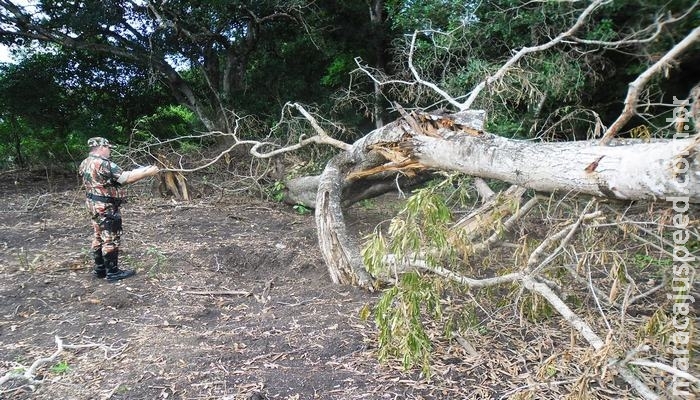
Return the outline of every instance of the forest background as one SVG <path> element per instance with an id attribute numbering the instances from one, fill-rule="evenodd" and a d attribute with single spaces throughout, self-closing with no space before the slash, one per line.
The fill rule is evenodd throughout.
<path id="1" fill-rule="evenodd" d="M 40 2 L 23 10 L 37 19 L 31 24 L 16 24 L 10 1 L 1 1 L 0 42 L 11 48 L 15 62 L 0 66 L 0 168 L 72 168 L 84 153 L 86 138 L 102 135 L 121 145 L 154 137 L 161 141 L 201 132 L 230 131 L 233 123 L 245 123 L 245 138 L 257 140 L 272 138 L 282 144 L 313 128 L 284 120 L 288 102 L 303 103 L 325 118 L 330 131 L 336 138 L 350 143 L 376 127 L 378 121 L 390 121 L 399 115 L 393 104 L 398 101 L 405 109 L 449 109 L 450 105 L 417 85 L 384 84 L 378 91 L 373 81 L 357 69 L 367 65 L 384 77 L 408 78 L 406 53 L 411 34 L 419 30 L 413 61 L 424 78 L 451 93 L 470 88 L 499 67 L 517 49 L 544 41 L 569 27 L 577 2 L 536 2 L 502 1 L 476 2 L 436 0 L 330 1 L 201 1 L 189 7 L 190 2 Z M 578 35 L 584 40 L 601 41 L 640 36 L 662 16 L 690 15 L 673 23 L 665 23 L 652 41 L 642 40 L 616 49 L 593 46 L 587 50 L 542 51 L 524 60 L 497 90 L 473 106 L 488 111 L 487 130 L 514 138 L 569 140 L 591 137 L 594 118 L 610 122 L 621 112 L 629 83 L 699 22 L 694 1 L 613 1 L 601 6 Z M 652 119 L 635 118 L 627 124 L 624 135 L 669 137 L 672 132 L 665 120 L 672 111 L 672 97 L 685 98 L 700 74 L 699 51 L 687 51 L 661 76 L 656 77 L 646 90 L 664 103 L 650 102 L 645 111 Z M 178 152 L 196 151 L 218 143 L 212 137 L 178 141 Z M 329 154 L 310 156 L 307 165 L 320 167 Z"/>

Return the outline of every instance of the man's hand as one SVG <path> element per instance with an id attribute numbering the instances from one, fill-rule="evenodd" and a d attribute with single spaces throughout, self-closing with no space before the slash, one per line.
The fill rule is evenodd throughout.
<path id="1" fill-rule="evenodd" d="M 140 167 L 144 169 L 144 172 L 145 176 L 151 176 L 155 175 L 159 172 L 159 168 L 157 166 L 151 165 L 152 166 Z"/>

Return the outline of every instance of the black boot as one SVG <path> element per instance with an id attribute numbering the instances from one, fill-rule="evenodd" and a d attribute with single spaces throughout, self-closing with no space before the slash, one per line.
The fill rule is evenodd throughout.
<path id="1" fill-rule="evenodd" d="M 104 264 L 104 260 L 101 248 L 93 249 L 94 269 L 93 267 L 92 275 L 96 278 L 102 279 L 106 277 L 106 268 Z"/>
<path id="2" fill-rule="evenodd" d="M 133 270 L 122 270 L 118 268 L 118 250 L 117 250 L 104 254 L 105 265 L 106 269 L 106 280 L 112 282 L 124 279 L 133 276 L 136 272 Z"/>

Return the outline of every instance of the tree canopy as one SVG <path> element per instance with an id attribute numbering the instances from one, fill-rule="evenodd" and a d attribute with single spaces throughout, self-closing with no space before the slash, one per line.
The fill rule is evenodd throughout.
<path id="1" fill-rule="evenodd" d="M 19 55 L 17 66 L 4 66 L 1 78 L 14 89 L 3 92 L 6 103 L 19 104 L 33 98 L 32 107 L 45 117 L 66 111 L 46 92 L 37 92 L 14 71 L 37 63 L 34 54 L 41 55 L 46 68 L 65 71 L 53 76 L 52 88 L 73 102 L 93 103 L 93 127 L 124 136 L 139 117 L 146 117 L 157 107 L 140 107 L 127 92 L 140 92 L 144 104 L 161 105 L 177 103 L 192 111 L 205 130 L 229 131 L 237 116 L 253 115 L 263 121 L 256 132 L 247 132 L 247 137 L 265 137 L 286 102 L 293 101 L 314 105 L 344 125 L 339 134 L 352 141 L 385 115 L 396 115 L 392 102 L 420 108 L 448 108 L 452 107 L 419 85 L 383 85 L 378 92 L 366 75 L 357 72 L 357 64 L 374 69 L 384 76 L 412 80 L 406 61 L 407 52 L 411 51 L 414 65 L 421 77 L 457 94 L 497 69 L 515 50 L 527 44 L 542 43 L 568 25 L 579 5 L 568 2 L 527 3 L 498 1 L 476 4 L 444 0 L 344 2 L 280 1 L 151 1 L 70 2 L 38 1 L 29 6 L 21 2 L 2 0 L 0 4 L 0 43 L 11 46 Z M 489 111 L 489 123 L 500 133 L 521 137 L 584 138 L 592 134 L 591 123 L 597 116 L 606 122 L 621 110 L 620 98 L 633 76 L 656 59 L 661 52 L 698 22 L 698 12 L 691 1 L 645 2 L 631 0 L 610 2 L 597 9 L 569 49 L 540 52 L 520 61 L 497 86 L 488 88 L 494 95 L 480 97 L 474 106 Z M 665 79 L 656 79 L 649 90 L 683 96 L 694 83 L 700 52 L 690 51 L 668 68 Z M 129 103 L 142 113 L 125 112 L 122 123 L 104 122 L 97 126 L 94 120 L 114 115 L 101 112 L 97 98 L 121 91 L 109 104 Z M 635 120 L 627 129 L 646 124 L 654 132 L 664 125 L 658 120 Z M 10 106 L 2 111 L 6 122 L 19 116 Z M 86 122 L 74 115 L 66 125 L 83 126 Z M 55 138 L 67 138 L 65 129 L 55 129 Z M 626 40 L 618 46 L 603 46 L 602 43 Z M 416 33 L 411 50 L 411 34 Z"/>

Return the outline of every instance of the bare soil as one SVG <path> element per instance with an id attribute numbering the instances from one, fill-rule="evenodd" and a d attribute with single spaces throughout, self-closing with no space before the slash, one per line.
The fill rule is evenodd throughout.
<path id="1" fill-rule="evenodd" d="M 415 370 L 404 371 L 399 360 L 377 361 L 377 330 L 372 318 L 361 320 L 362 311 L 375 306 L 379 294 L 332 284 L 319 251 L 313 215 L 301 215 L 286 205 L 251 198 L 205 195 L 185 204 L 151 195 L 147 183 L 135 185 L 123 211 L 125 230 L 122 246 L 122 265 L 138 270 L 136 276 L 114 284 L 91 277 L 88 250 L 91 230 L 78 183 L 72 176 L 0 174 L 0 378 L 10 373 L 34 372 L 35 383 L 16 378 L 0 386 L 0 399 L 288 399 L 621 399 L 636 399 L 636 394 L 609 369 L 591 369 L 619 348 L 598 355 L 558 317 L 530 323 L 523 317 L 525 298 L 511 288 L 487 289 L 495 304 L 486 304 L 478 293 L 447 294 L 441 303 L 448 315 L 464 315 L 469 325 L 464 337 L 448 340 L 442 335 L 447 326 L 427 326 L 433 344 L 430 378 Z M 364 235 L 395 214 L 400 203 L 396 195 L 389 195 L 349 209 L 346 218 L 353 235 Z M 641 328 L 665 300 L 663 292 L 628 309 L 628 314 L 614 322 L 616 339 L 629 349 L 639 344 Z M 581 305 L 576 310 L 600 333 L 607 327 L 585 285 L 575 287 Z M 659 270 L 643 266 L 634 272 L 641 292 L 657 284 Z M 671 375 L 647 370 L 647 382 L 660 390 L 670 387 Z M 612 282 L 606 267 L 591 271 L 597 284 L 608 288 Z M 519 230 L 520 237 L 547 235 L 541 224 L 531 224 Z M 488 270 L 505 266 L 473 265 L 475 276 L 488 275 Z M 506 248 L 492 258 L 507 261 L 519 256 Z M 659 355 L 664 345 L 656 337 L 644 339 Z M 620 241 L 616 228 L 610 228 L 614 239 Z M 642 251 L 627 244 L 630 252 Z"/>
<path id="2" fill-rule="evenodd" d="M 286 205 L 248 198 L 206 197 L 182 204 L 143 193 L 131 197 L 123 210 L 125 228 L 120 263 L 137 270 L 136 276 L 115 284 L 93 278 L 88 251 L 91 229 L 83 204 L 83 193 L 73 177 L 0 175 L 0 377 L 11 371 L 25 371 L 38 359 L 49 357 L 57 350 L 56 337 L 65 345 L 88 345 L 80 348 L 68 348 L 36 370 L 40 384 L 28 385 L 26 381 L 13 380 L 0 387 L 0 398 L 7 399 L 340 399 L 439 398 L 449 387 L 428 383 L 418 384 L 408 373 L 376 362 L 373 322 L 359 319 L 359 310 L 374 304 L 377 295 L 356 288 L 332 285 L 318 248 L 313 215 L 301 215 Z M 358 234 L 373 228 L 372 212 L 363 212 L 364 222 L 349 222 Z M 375 220 L 384 218 L 377 210 Z"/>

